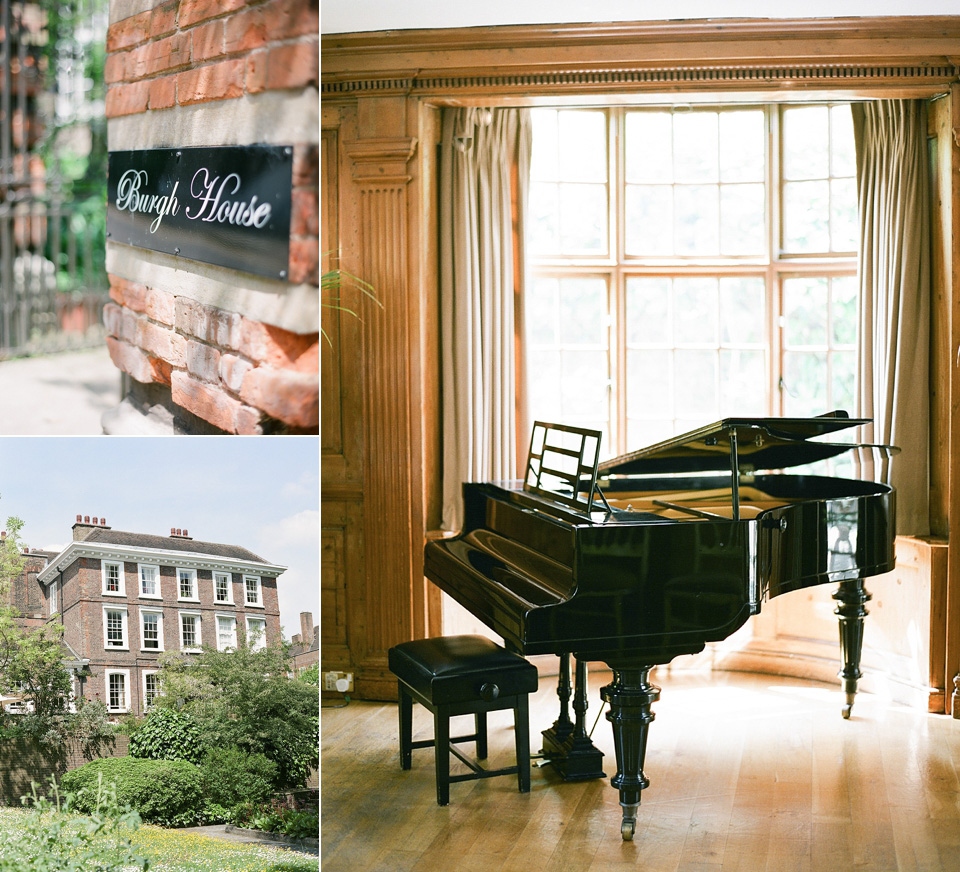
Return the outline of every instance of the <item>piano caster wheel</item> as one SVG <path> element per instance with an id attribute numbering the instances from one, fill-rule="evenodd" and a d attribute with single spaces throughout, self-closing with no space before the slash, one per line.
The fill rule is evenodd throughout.
<path id="1" fill-rule="evenodd" d="M 842 717 L 845 719 L 849 719 L 854 701 L 854 694 L 846 694 L 846 702 L 842 709 Z"/>
<path id="2" fill-rule="evenodd" d="M 623 841 L 632 841 L 636 830 L 636 820 L 638 805 L 622 805 L 623 811 L 623 817 L 621 825 L 621 835 Z"/>

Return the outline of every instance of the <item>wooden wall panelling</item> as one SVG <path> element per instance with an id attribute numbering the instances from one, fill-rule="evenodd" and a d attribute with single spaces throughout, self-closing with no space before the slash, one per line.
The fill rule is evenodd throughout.
<path id="1" fill-rule="evenodd" d="M 383 309 L 365 304 L 363 321 L 364 425 L 363 506 L 364 576 L 349 579 L 351 606 L 356 606 L 356 621 L 363 631 L 350 641 L 356 669 L 356 693 L 362 698 L 394 698 L 397 686 L 387 667 L 387 648 L 414 636 L 413 585 L 422 583 L 422 514 L 420 410 L 413 408 L 419 398 L 415 385 L 419 379 L 416 329 L 419 307 L 410 285 L 411 267 L 408 236 L 411 212 L 409 184 L 413 179 L 409 162 L 416 150 L 416 137 L 375 135 L 397 119 L 397 100 L 391 96 L 358 101 L 358 138 L 342 142 L 352 178 L 351 217 L 357 228 L 357 274 L 373 286 Z M 402 108 L 398 125 L 397 134 L 405 130 Z"/>

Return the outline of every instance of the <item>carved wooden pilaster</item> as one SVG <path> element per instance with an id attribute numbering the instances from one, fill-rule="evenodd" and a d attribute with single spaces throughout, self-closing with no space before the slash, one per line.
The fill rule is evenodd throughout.
<path id="1" fill-rule="evenodd" d="M 375 672 L 379 664 L 385 669 L 387 648 L 410 638 L 413 624 L 411 593 L 413 582 L 422 579 L 423 530 L 412 526 L 422 517 L 419 454 L 419 410 L 412 408 L 411 391 L 419 374 L 413 370 L 416 361 L 411 354 L 409 268 L 408 185 L 412 178 L 406 167 L 416 148 L 415 138 L 376 138 L 344 142 L 344 150 L 350 160 L 355 191 L 357 247 L 356 273 L 372 286 L 382 308 L 366 301 L 362 311 L 364 399 L 364 593 L 362 599 L 364 660 Z"/>

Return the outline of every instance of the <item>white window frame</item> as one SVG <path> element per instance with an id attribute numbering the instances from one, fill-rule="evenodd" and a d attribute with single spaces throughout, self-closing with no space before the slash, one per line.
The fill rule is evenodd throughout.
<path id="1" fill-rule="evenodd" d="M 103 559 L 101 562 L 101 576 L 102 584 L 101 591 L 103 596 L 120 597 L 126 597 L 125 582 L 124 562 L 120 561 Z M 110 591 L 107 587 L 107 566 L 118 566 L 118 573 L 119 591 Z"/>
<path id="2" fill-rule="evenodd" d="M 234 614 L 225 614 L 217 613 L 215 616 L 215 624 L 217 651 L 221 651 L 237 650 L 237 616 Z M 222 645 L 220 634 L 220 619 L 228 620 L 232 622 L 232 644 L 226 645 Z"/>
<path id="3" fill-rule="evenodd" d="M 138 590 L 140 599 L 141 598 L 162 600 L 160 566 L 155 564 L 150 564 L 140 563 L 138 566 Z M 145 593 L 144 588 L 143 569 L 153 569 L 155 572 L 155 578 L 154 582 L 156 590 L 154 594 Z"/>
<path id="4" fill-rule="evenodd" d="M 142 696 L 142 709 L 144 714 L 152 708 L 152 701 L 148 699 L 147 677 L 152 676 L 159 676 L 159 670 L 142 670 L 141 674 Z M 158 678 L 156 692 L 154 698 L 160 694 L 161 690 L 159 679 Z"/>
<path id="5" fill-rule="evenodd" d="M 202 648 L 202 626 L 203 622 L 202 613 L 198 611 L 178 611 L 178 625 L 180 637 L 180 647 L 182 651 L 191 652 L 199 652 Z M 190 647 L 185 643 L 183 631 L 183 617 L 191 617 L 195 619 L 195 626 L 196 644 Z"/>
<path id="6" fill-rule="evenodd" d="M 177 601 L 200 602 L 199 597 L 197 573 L 196 569 L 184 567 L 176 567 L 175 572 L 177 591 Z M 184 597 L 181 593 L 180 573 L 186 573 L 190 574 L 192 580 L 191 582 L 192 596 Z"/>
<path id="7" fill-rule="evenodd" d="M 49 614 L 51 616 L 59 612 L 59 587 L 60 583 L 57 578 L 50 583 L 49 590 Z"/>
<path id="8" fill-rule="evenodd" d="M 111 605 L 105 605 L 102 607 L 103 619 L 103 644 L 104 650 L 111 651 L 129 651 L 129 643 L 128 612 L 127 606 Z M 119 612 L 121 616 L 122 645 L 112 645 L 108 644 L 108 637 L 107 616 L 109 612 Z"/>
<path id="9" fill-rule="evenodd" d="M 262 588 L 262 580 L 260 576 L 250 575 L 243 575 L 243 602 L 245 607 L 260 608 L 264 608 Z M 252 603 L 248 598 L 248 591 L 247 584 L 248 580 L 252 580 L 256 583 L 255 587 L 257 600 Z"/>
<path id="10" fill-rule="evenodd" d="M 267 625 L 265 617 L 255 616 L 245 616 L 246 632 L 246 644 L 249 649 L 253 651 L 261 650 L 267 647 Z M 251 622 L 257 623 L 262 630 L 255 644 L 251 643 Z"/>
<path id="11" fill-rule="evenodd" d="M 131 705 L 130 669 L 114 669 L 108 668 L 104 670 L 105 700 L 108 712 L 114 714 L 129 713 Z M 123 677 L 123 703 L 122 707 L 111 706 L 111 698 L 110 677 L 114 675 L 118 675 Z"/>
<path id="12" fill-rule="evenodd" d="M 213 600 L 216 605 L 234 605 L 233 594 L 233 578 L 232 573 L 226 572 L 214 571 L 212 575 L 213 593 Z M 217 598 L 217 580 L 218 576 L 227 578 L 227 598 L 222 600 Z"/>
<path id="13" fill-rule="evenodd" d="M 158 608 L 148 608 L 140 607 L 139 611 L 140 619 L 140 648 L 141 652 L 160 652 L 164 651 L 164 645 L 163 610 Z M 145 623 L 144 619 L 146 615 L 157 615 L 158 647 L 154 648 L 146 646 L 145 629 Z"/>

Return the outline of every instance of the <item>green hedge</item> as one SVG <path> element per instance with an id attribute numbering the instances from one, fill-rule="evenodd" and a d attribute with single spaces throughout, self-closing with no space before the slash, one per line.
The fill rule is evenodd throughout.
<path id="1" fill-rule="evenodd" d="M 61 782 L 62 789 L 78 793 L 75 805 L 78 811 L 89 812 L 95 808 L 98 783 L 100 776 L 104 785 L 115 784 L 117 804 L 128 805 L 139 813 L 144 821 L 170 826 L 189 826 L 205 822 L 205 806 L 203 778 L 200 768 L 185 761 L 139 759 L 124 757 L 95 760 L 65 774 Z"/>

